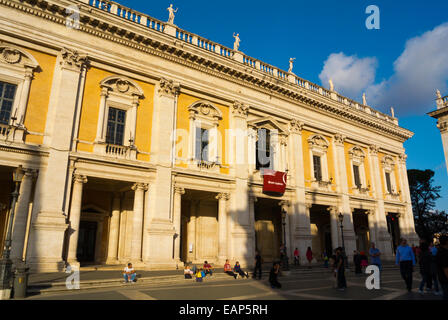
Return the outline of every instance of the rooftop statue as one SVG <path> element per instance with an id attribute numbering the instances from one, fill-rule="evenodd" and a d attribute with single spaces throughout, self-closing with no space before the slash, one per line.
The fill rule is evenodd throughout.
<path id="1" fill-rule="evenodd" d="M 441 99 L 442 98 L 441 93 L 438 89 L 436 91 L 437 99 Z"/>
<path id="2" fill-rule="evenodd" d="M 364 92 L 362 97 L 363 101 L 363 105 L 366 105 L 367 107 L 367 102 L 366 95 Z"/>
<path id="3" fill-rule="evenodd" d="M 234 32 L 233 36 L 235 39 L 234 45 L 234 49 L 232 50 L 237 51 L 239 50 L 239 48 L 241 40 L 239 37 L 239 34 L 236 34 L 236 36 Z"/>
<path id="4" fill-rule="evenodd" d="M 288 72 L 291 73 L 292 73 L 294 62 L 294 60 L 297 58 L 290 58 L 289 61 L 289 68 Z"/>
<path id="5" fill-rule="evenodd" d="M 168 23 L 173 24 L 174 24 L 174 20 L 175 16 L 174 13 L 177 13 L 178 9 L 178 7 L 175 11 L 173 8 L 173 6 L 171 3 L 169 8 L 166 9 L 169 11 L 169 16 Z"/>
<path id="6" fill-rule="evenodd" d="M 330 91 L 334 91 L 334 84 L 332 80 L 333 79 L 329 79 Z"/>

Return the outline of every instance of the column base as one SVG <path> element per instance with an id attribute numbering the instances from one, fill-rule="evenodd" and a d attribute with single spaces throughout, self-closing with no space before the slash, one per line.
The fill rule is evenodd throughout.
<path id="1" fill-rule="evenodd" d="M 61 260 L 57 261 L 51 261 L 42 259 L 42 260 L 33 260 L 28 263 L 28 265 L 30 269 L 30 273 L 46 273 L 57 272 L 61 272 L 65 271 L 66 267 L 66 263 L 65 262 Z"/>
<path id="2" fill-rule="evenodd" d="M 117 259 L 119 258 L 108 258 L 107 260 L 106 258 L 105 264 L 108 265 L 118 265 L 122 263 Z"/>
<path id="3" fill-rule="evenodd" d="M 0 300 L 10 300 L 11 298 L 11 291 L 13 290 L 9 289 L 0 289 Z"/>

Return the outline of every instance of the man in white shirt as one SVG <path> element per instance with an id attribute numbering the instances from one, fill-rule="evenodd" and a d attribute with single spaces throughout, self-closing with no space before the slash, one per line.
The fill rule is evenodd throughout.
<path id="1" fill-rule="evenodd" d="M 136 273 L 130 262 L 127 267 L 124 268 L 123 276 L 124 278 L 124 283 L 128 283 L 129 282 L 134 283 L 136 278 Z"/>

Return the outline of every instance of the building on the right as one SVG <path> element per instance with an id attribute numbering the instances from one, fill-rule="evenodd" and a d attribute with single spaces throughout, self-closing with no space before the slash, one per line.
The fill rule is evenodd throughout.
<path id="1" fill-rule="evenodd" d="M 443 147 L 444 149 L 445 159 L 447 166 L 448 171 L 448 95 L 442 97 L 442 96 L 439 90 L 436 91 L 437 97 L 436 101 L 437 105 L 437 110 L 428 113 L 428 115 L 438 120 L 437 126 L 441 133 Z"/>

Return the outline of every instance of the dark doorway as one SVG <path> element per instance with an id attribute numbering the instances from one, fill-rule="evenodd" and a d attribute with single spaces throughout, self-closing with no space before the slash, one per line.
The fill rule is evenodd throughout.
<path id="1" fill-rule="evenodd" d="M 78 243 L 77 250 L 77 258 L 80 263 L 94 262 L 95 258 L 96 235 L 97 231 L 97 222 L 85 221 L 81 221 L 80 224 Z"/>
<path id="2" fill-rule="evenodd" d="M 331 257 L 333 254 L 333 248 L 332 243 L 331 230 L 326 230 L 325 233 L 325 251 L 328 257 Z"/>

